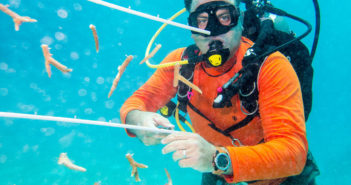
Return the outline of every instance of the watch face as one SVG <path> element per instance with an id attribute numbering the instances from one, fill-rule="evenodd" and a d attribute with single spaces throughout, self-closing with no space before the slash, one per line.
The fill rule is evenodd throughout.
<path id="1" fill-rule="evenodd" d="M 217 168 L 224 171 L 228 169 L 229 165 L 229 156 L 225 153 L 221 153 L 216 156 L 216 162 L 215 160 Z"/>

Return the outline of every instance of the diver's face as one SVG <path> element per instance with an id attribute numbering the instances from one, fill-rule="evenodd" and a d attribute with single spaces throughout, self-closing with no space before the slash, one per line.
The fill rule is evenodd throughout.
<path id="1" fill-rule="evenodd" d="M 212 36 L 206 37 L 199 34 L 192 34 L 192 37 L 202 53 L 206 53 L 209 49 L 209 45 L 211 41 L 218 40 L 222 42 L 223 44 L 223 48 L 229 48 L 230 52 L 230 58 L 234 55 L 238 48 L 240 44 L 242 33 L 242 16 L 240 16 L 239 20 L 237 25 L 227 32 L 216 36 Z M 195 12 L 196 8 L 205 3 L 211 2 L 217 0 L 193 0 L 191 8 L 191 12 Z M 205 13 L 203 17 L 200 13 L 199 18 L 200 16 L 201 20 L 198 20 L 198 27 L 205 29 L 201 27 L 202 19 L 206 20 Z M 226 14 L 228 12 L 222 12 L 218 11 L 217 14 L 224 15 Z M 233 4 L 233 1 L 225 0 L 221 0 L 232 4 Z M 225 24 L 226 19 L 225 20 L 225 15 L 223 18 L 223 23 Z"/>

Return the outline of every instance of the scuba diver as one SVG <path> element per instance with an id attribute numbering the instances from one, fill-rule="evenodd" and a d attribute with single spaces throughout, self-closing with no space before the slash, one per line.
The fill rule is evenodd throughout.
<path id="1" fill-rule="evenodd" d="M 137 130 L 127 130 L 128 135 L 139 138 L 145 145 L 164 144 L 163 154 L 173 153 L 173 159 L 183 168 L 192 168 L 203 173 L 201 185 L 233 184 L 274 185 L 302 184 L 313 185 L 319 172 L 308 150 L 305 123 L 311 108 L 312 60 L 313 56 L 299 40 L 311 31 L 310 24 L 307 32 L 298 37 L 278 26 L 275 17 L 266 12 L 270 11 L 275 15 L 289 16 L 304 21 L 283 11 L 276 9 L 265 1 L 245 1 L 246 7 L 245 18 L 239 9 L 240 0 L 185 0 L 185 6 L 189 13 L 188 22 L 190 26 L 211 31 L 210 36 L 192 31 L 192 35 L 195 45 L 174 50 L 160 64 L 183 60 L 188 60 L 189 64 L 181 66 L 180 74 L 200 88 L 203 94 L 193 90 L 181 81 L 177 87 L 173 86 L 174 66 L 157 69 L 147 82 L 134 93 L 123 105 L 120 111 L 122 123 L 156 128 L 160 127 L 174 129 L 174 125 L 166 118 L 155 112 L 167 105 L 168 116 L 174 114 L 174 109 L 186 112 L 190 118 L 194 132 L 179 132 L 169 135 Z M 176 106 L 169 101 L 176 96 L 179 102 Z M 182 121 L 186 121 L 184 116 L 179 116 Z"/>

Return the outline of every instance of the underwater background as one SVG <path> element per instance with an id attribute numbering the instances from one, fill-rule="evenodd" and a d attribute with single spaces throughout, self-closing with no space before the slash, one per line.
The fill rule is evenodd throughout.
<path id="1" fill-rule="evenodd" d="M 12 112 L 94 120 L 120 123 L 119 110 L 124 101 L 150 77 L 155 70 L 138 64 L 143 58 L 148 43 L 155 32 L 162 24 L 82 0 L 1 0 L 0 3 L 10 5 L 10 9 L 23 16 L 29 16 L 39 21 L 35 23 L 22 23 L 19 32 L 15 32 L 12 18 L 0 11 L 0 112 Z M 191 169 L 181 168 L 173 161 L 171 155 L 162 155 L 161 150 L 162 146 L 144 146 L 138 139 L 127 136 L 124 129 L 108 127 L 18 119 L 0 118 L 0 185 L 53 184 L 93 184 L 98 181 L 102 184 L 121 184 L 160 185 L 168 182 L 164 167 L 168 170 L 175 185 L 180 184 L 185 185 L 200 184 L 201 174 Z M 319 43 L 313 63 L 314 70 L 313 91 L 313 107 L 307 125 L 309 146 L 322 173 L 316 180 L 320 185 L 335 184 L 351 184 L 350 136 L 351 126 L 347 116 L 351 114 L 350 102 L 350 53 L 349 49 L 351 21 L 346 7 L 350 7 L 351 1 L 334 1 L 320 0 L 321 16 L 321 31 Z M 109 0 L 109 2 L 163 18 L 168 18 L 183 7 L 183 0 Z M 159 63 L 171 50 L 192 44 L 190 31 L 168 25 L 156 40 L 162 47 L 150 62 Z M 271 0 L 275 6 L 307 20 L 314 26 L 315 18 L 312 0 L 287 1 L 283 0 Z M 73 69 L 71 73 L 64 74 L 52 66 L 52 77 L 48 78 L 45 68 L 41 44 L 48 44 L 55 59 Z M 122 64 L 127 54 L 135 56 L 127 68 L 111 98 L 107 98 L 112 82 L 118 71 L 117 67 Z M 149 168 L 139 170 L 141 182 L 137 182 L 130 176 L 131 168 L 124 155 L 132 152 L 136 161 L 147 164 Z M 56 163 L 61 152 L 67 152 L 69 158 L 78 165 L 87 168 L 87 172 L 76 172 Z M 100 44 L 100 52 L 96 53 L 92 33 L 89 27 L 90 23 L 96 26 Z M 290 21 L 290 28 L 298 34 L 306 30 L 303 25 Z M 310 48 L 313 40 L 313 32 L 302 41 Z M 186 24 L 187 13 L 175 20 Z"/>

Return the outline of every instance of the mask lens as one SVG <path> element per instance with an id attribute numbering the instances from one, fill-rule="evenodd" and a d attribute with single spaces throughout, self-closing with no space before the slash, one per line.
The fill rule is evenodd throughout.
<path id="1" fill-rule="evenodd" d="M 218 21 L 222 26 L 230 26 L 232 22 L 232 17 L 228 8 L 219 8 L 221 9 L 217 9 L 215 13 Z M 199 14 L 198 15 L 196 19 L 197 21 L 197 27 L 201 29 L 206 29 L 207 26 L 209 21 L 209 16 L 210 16 L 207 12 L 203 12 Z"/>
<path id="2" fill-rule="evenodd" d="M 211 31 L 211 36 L 219 35 L 227 32 L 233 27 L 237 25 L 239 14 L 239 10 L 231 4 L 221 1 L 213 1 L 215 2 L 210 2 L 199 6 L 194 12 L 192 12 L 188 18 L 189 25 L 195 27 L 206 30 Z M 194 34 L 200 34 L 195 32 L 191 32 Z M 206 36 L 208 35 L 203 35 Z"/>
<path id="3" fill-rule="evenodd" d="M 202 13 L 201 13 L 197 16 L 196 20 L 197 18 L 197 23 L 196 27 L 200 28 L 201 29 L 205 29 L 207 27 L 209 19 L 209 17 L 208 13 L 204 12 Z"/>
<path id="4" fill-rule="evenodd" d="M 229 10 L 229 8 L 221 8 L 216 11 L 216 16 L 220 24 L 224 26 L 230 26 L 232 22 L 232 20 L 233 20 Z"/>

